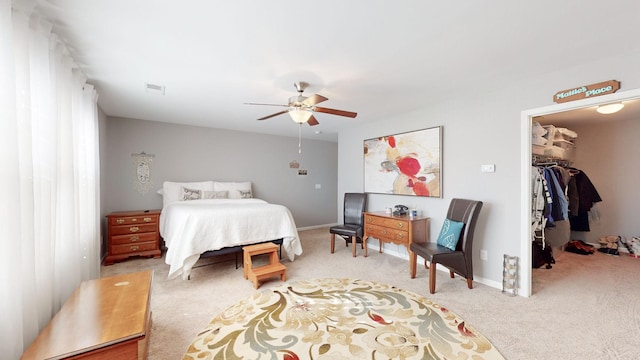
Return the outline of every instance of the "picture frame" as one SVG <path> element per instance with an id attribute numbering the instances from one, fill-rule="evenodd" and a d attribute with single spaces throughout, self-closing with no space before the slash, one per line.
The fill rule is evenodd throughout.
<path id="1" fill-rule="evenodd" d="M 372 193 L 442 198 L 442 126 L 429 128 L 373 138 L 364 140 L 364 193 Z"/>

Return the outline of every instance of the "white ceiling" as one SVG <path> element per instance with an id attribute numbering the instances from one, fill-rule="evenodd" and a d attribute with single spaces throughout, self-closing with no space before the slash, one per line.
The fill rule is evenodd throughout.
<path id="1" fill-rule="evenodd" d="M 320 126 L 303 126 L 303 136 L 335 141 L 340 128 L 381 120 L 465 93 L 512 84 L 517 78 L 531 78 L 573 66 L 571 59 L 599 60 L 627 51 L 637 51 L 632 46 L 621 50 L 616 43 L 637 43 L 640 2 L 636 0 L 545 0 L 529 1 L 495 0 L 424 1 L 344 0 L 307 1 L 277 0 L 180 0 L 41 0 L 38 7 L 41 13 L 54 24 L 54 29 L 67 45 L 74 59 L 99 92 L 99 103 L 106 115 L 291 136 L 298 136 L 298 127 L 286 114 L 263 121 L 255 120 L 284 108 L 245 105 L 246 102 L 285 104 L 290 96 L 296 95 L 293 83 L 298 80 L 311 83 L 304 95 L 318 93 L 330 99 L 320 106 L 358 112 L 358 117 L 354 119 L 316 113 Z M 166 86 L 165 96 L 145 92 L 145 83 Z"/>

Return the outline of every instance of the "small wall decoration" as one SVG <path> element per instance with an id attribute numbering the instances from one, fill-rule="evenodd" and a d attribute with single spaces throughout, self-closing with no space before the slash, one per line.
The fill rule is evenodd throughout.
<path id="1" fill-rule="evenodd" d="M 425 129 L 385 136 L 364 140 L 364 192 L 373 193 L 433 197 L 441 197 L 441 138 L 442 134 L 441 127 L 434 127 Z"/>
<path id="2" fill-rule="evenodd" d="M 293 169 L 298 169 L 300 167 L 299 163 L 295 160 L 294 160 L 289 163 L 289 167 Z"/>
<path id="3" fill-rule="evenodd" d="M 150 191 L 153 186 L 153 183 L 151 177 L 151 164 L 155 155 L 151 154 L 147 154 L 144 152 L 137 154 L 132 154 L 135 166 L 135 179 L 134 184 L 137 191 L 141 194 L 145 194 Z"/>
<path id="4" fill-rule="evenodd" d="M 553 97 L 553 101 L 557 103 L 562 103 L 592 97 L 604 95 L 613 93 L 620 89 L 620 82 L 616 80 L 610 80 L 603 82 L 582 86 L 557 92 Z"/>

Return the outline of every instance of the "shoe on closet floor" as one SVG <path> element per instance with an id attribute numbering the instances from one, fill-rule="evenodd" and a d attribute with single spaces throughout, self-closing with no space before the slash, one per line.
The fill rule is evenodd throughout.
<path id="1" fill-rule="evenodd" d="M 619 251 L 616 249 L 602 247 L 598 249 L 598 251 L 608 255 L 619 256 Z"/>
<path id="2" fill-rule="evenodd" d="M 565 246 L 565 251 L 574 253 L 582 255 L 589 255 L 593 254 L 593 251 L 589 249 L 586 249 L 579 241 L 575 240 L 570 240 Z"/>

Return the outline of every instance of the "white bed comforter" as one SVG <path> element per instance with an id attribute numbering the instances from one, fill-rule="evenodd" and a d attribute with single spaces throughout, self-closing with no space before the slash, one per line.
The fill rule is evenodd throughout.
<path id="1" fill-rule="evenodd" d="M 193 267 L 202 253 L 232 246 L 243 245 L 283 238 L 283 248 L 289 260 L 293 261 L 295 256 L 303 253 L 295 223 L 289 210 L 285 206 L 274 204 L 258 199 L 204 199 L 202 200 L 180 201 L 171 203 L 164 207 L 160 216 L 160 232 L 168 249 L 164 260 L 170 267 L 168 278 L 175 278 L 181 275 L 183 279 L 187 279 Z"/>

